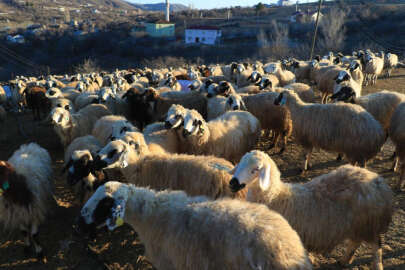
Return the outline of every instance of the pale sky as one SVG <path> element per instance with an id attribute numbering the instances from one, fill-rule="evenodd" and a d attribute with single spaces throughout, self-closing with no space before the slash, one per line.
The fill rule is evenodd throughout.
<path id="1" fill-rule="evenodd" d="M 252 6 L 260 2 L 267 4 L 274 3 L 278 0 L 261 0 L 263 1 L 257 0 L 169 0 L 170 3 L 177 3 L 182 4 L 187 6 L 191 4 L 196 8 L 200 9 L 204 9 L 219 8 L 233 6 Z M 166 2 L 165 0 L 126 0 L 130 2 L 145 4 L 158 3 Z M 302 0 L 298 2 L 307 2 L 306 0 Z"/>

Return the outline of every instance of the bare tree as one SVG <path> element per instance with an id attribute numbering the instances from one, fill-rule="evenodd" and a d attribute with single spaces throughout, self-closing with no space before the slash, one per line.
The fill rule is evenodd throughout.
<path id="1" fill-rule="evenodd" d="M 257 37 L 260 49 L 259 52 L 260 56 L 275 58 L 282 58 L 288 56 L 289 52 L 288 40 L 289 30 L 287 26 L 283 24 L 275 22 L 273 19 L 271 29 L 272 27 L 272 31 L 268 36 L 262 29 L 259 33 L 258 37 Z"/>
<path id="2" fill-rule="evenodd" d="M 322 51 L 338 51 L 342 49 L 344 45 L 345 37 L 346 30 L 344 26 L 346 19 L 346 13 L 344 10 L 335 8 L 331 9 L 330 13 L 320 18 L 320 30 L 321 38 L 319 39 L 318 46 Z"/>

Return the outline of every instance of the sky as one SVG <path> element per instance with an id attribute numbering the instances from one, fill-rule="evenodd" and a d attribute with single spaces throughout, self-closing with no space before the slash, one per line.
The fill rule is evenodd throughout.
<path id="1" fill-rule="evenodd" d="M 194 8 L 200 9 L 204 9 L 219 8 L 233 6 L 252 6 L 260 2 L 267 4 L 274 3 L 278 2 L 276 0 L 268 1 L 264 0 L 260 1 L 261 0 L 171 0 L 168 2 L 182 4 L 187 6 L 192 4 Z M 130 2 L 145 4 L 158 3 L 166 2 L 165 0 L 126 0 Z M 303 0 L 299 1 L 303 3 Z"/>

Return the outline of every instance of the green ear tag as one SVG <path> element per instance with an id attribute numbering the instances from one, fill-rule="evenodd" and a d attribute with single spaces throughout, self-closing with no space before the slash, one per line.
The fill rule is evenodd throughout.
<path id="1" fill-rule="evenodd" d="M 118 227 L 123 225 L 124 224 L 124 220 L 120 217 L 119 216 L 116 220 L 116 226 Z"/>
<path id="2" fill-rule="evenodd" d="M 9 187 L 9 182 L 7 181 L 3 183 L 3 189 L 5 192 L 8 188 L 9 190 L 10 185 Z"/>
<path id="3" fill-rule="evenodd" d="M 3 191 L 4 190 L 0 189 L 0 198 L 3 194 Z"/>

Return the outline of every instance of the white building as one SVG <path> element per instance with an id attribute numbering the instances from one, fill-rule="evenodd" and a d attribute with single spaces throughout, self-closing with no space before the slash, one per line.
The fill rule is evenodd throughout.
<path id="1" fill-rule="evenodd" d="M 295 4 L 295 1 L 291 0 L 279 0 L 278 2 L 278 6 L 290 6 Z"/>
<path id="2" fill-rule="evenodd" d="M 200 44 L 213 45 L 219 42 L 219 38 L 223 35 L 220 29 L 216 27 L 210 26 L 191 26 L 185 30 L 185 43 L 188 44 Z"/>

